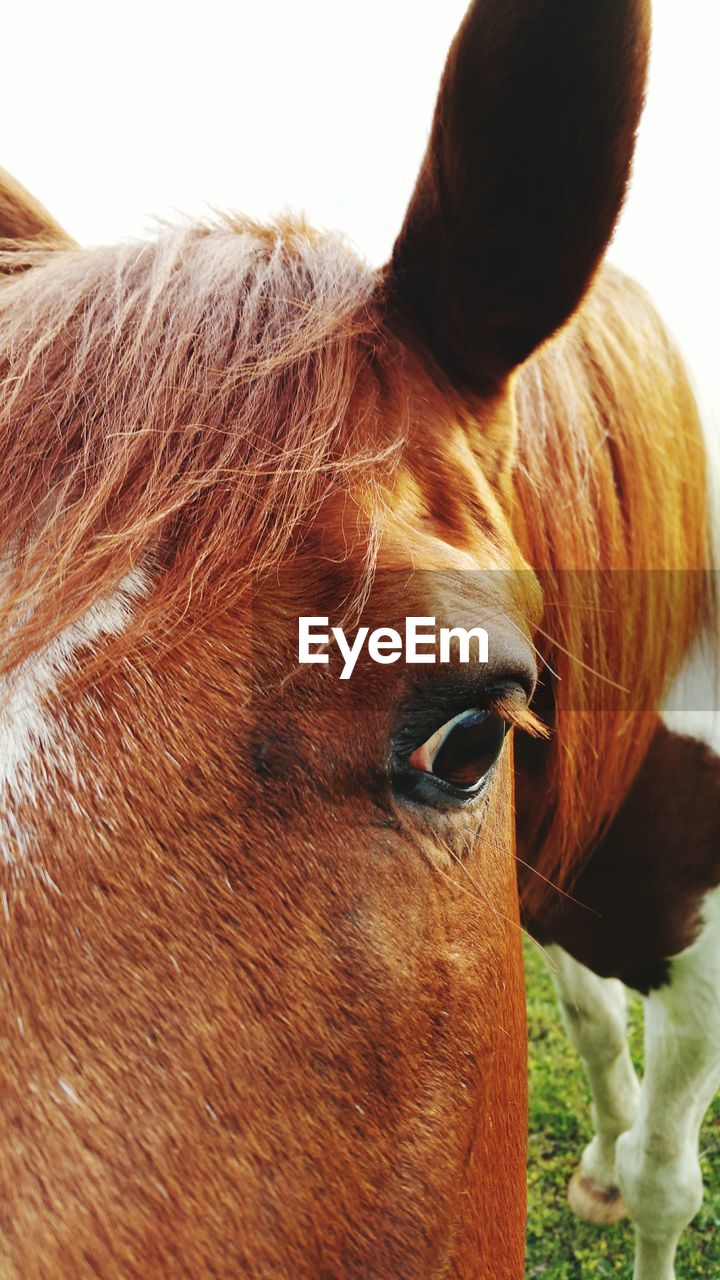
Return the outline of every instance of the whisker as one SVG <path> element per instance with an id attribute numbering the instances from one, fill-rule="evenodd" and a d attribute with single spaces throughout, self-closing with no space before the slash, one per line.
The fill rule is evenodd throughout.
<path id="1" fill-rule="evenodd" d="M 629 694 L 632 691 L 627 687 L 613 680 L 600 671 L 584 661 L 565 647 L 555 638 L 538 626 L 535 630 L 573 662 L 580 667 L 596 677 L 605 683 L 623 693 Z"/>
<path id="2" fill-rule="evenodd" d="M 531 864 L 527 862 L 516 853 L 514 854 L 515 860 L 541 879 L 551 888 L 560 895 L 577 906 L 601 918 L 600 913 L 586 903 L 583 902 L 564 890 L 551 879 L 544 875 Z"/>

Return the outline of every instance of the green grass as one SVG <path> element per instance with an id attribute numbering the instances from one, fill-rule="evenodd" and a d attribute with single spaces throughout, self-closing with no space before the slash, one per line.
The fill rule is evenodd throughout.
<path id="1" fill-rule="evenodd" d="M 633 1232 L 627 1223 L 598 1229 L 582 1222 L 570 1212 L 566 1202 L 566 1185 L 591 1134 L 588 1088 L 579 1059 L 564 1033 L 549 976 L 536 947 L 526 943 L 530 1053 L 530 1122 L 526 1280 L 578 1280 L 622 1277 L 627 1280 L 632 1276 Z M 720 1273 L 720 1096 L 707 1115 L 701 1134 L 701 1161 L 705 1185 L 705 1202 L 699 1215 L 685 1232 L 678 1251 L 677 1268 L 678 1280 L 718 1280 Z M 630 998 L 630 1044 L 636 1067 L 642 1069 L 642 1011 L 640 998 Z"/>

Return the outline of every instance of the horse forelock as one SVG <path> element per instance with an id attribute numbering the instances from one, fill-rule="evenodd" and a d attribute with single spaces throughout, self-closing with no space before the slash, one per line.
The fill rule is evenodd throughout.
<path id="1" fill-rule="evenodd" d="M 335 493 L 362 490 L 369 502 L 395 463 L 403 413 L 394 413 L 391 430 L 379 406 L 383 391 L 378 354 L 388 343 L 374 312 L 375 274 L 338 239 L 289 222 L 266 226 L 227 217 L 211 225 L 163 228 L 155 241 L 86 250 L 33 250 L 24 264 L 29 269 L 7 278 L 0 289 L 0 480 L 3 490 L 0 539 L 7 565 L 0 610 L 1 670 L 9 671 L 110 595 L 124 577 L 138 567 L 161 566 L 142 614 L 145 629 L 159 618 L 166 633 L 189 615 L 191 600 L 205 615 L 236 597 L 285 558 L 323 502 Z M 370 537 L 361 576 L 373 555 Z"/>

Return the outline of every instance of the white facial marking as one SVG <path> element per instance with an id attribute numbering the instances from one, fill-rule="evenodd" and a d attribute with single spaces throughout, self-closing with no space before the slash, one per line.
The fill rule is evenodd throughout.
<path id="1" fill-rule="evenodd" d="M 135 601 L 147 591 L 146 574 L 136 568 L 125 577 L 111 597 L 94 605 L 83 617 L 67 628 L 49 645 L 0 682 L 0 796 L 11 798 L 33 797 L 42 785 L 42 772 L 48 761 L 63 755 L 67 748 L 60 740 L 58 720 L 49 713 L 47 701 L 61 679 L 72 672 L 79 650 L 97 645 L 101 637 L 120 635 L 129 622 Z M 0 845 L 3 821 L 10 823 L 9 806 L 4 802 L 0 808 Z M 13 829 L 16 843 L 20 833 Z"/>

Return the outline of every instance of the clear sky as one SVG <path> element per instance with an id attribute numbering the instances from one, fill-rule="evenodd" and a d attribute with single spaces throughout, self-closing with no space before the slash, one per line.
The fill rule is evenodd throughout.
<path id="1" fill-rule="evenodd" d="M 3 16 L 3 64 L 0 88 L 3 124 L 0 162 L 31 188 L 80 241 L 92 243 L 146 233 L 155 215 L 204 212 L 210 205 L 265 216 L 286 207 L 305 211 L 315 223 L 343 229 L 371 260 L 380 263 L 388 253 L 404 212 L 427 136 L 437 84 L 448 44 L 465 8 L 464 0 L 233 0 L 122 0 L 8 5 Z M 680 337 L 708 404 L 720 408 L 720 137 L 720 0 L 655 0 L 655 41 L 648 107 L 643 124 L 632 192 L 610 256 L 649 287 Z"/>

